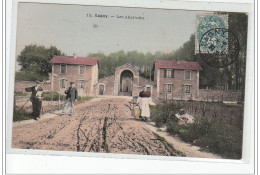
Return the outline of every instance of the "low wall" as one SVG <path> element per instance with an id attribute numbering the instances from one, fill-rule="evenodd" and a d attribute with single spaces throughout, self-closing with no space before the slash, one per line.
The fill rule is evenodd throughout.
<path id="1" fill-rule="evenodd" d="M 25 93 L 25 91 L 26 93 L 25 88 L 34 86 L 35 84 L 35 82 L 33 81 L 15 81 L 14 90 L 16 92 L 21 92 Z M 40 84 L 39 84 L 43 89 L 45 91 L 51 91 L 51 83 L 49 82 L 40 82 Z"/>
<path id="2" fill-rule="evenodd" d="M 203 89 L 199 89 L 198 94 L 198 100 L 205 101 L 217 101 L 221 102 L 225 101 L 236 102 L 240 102 L 244 101 L 244 95 L 243 91 L 236 91 L 228 90 L 224 91 L 220 90 L 215 90 Z"/>

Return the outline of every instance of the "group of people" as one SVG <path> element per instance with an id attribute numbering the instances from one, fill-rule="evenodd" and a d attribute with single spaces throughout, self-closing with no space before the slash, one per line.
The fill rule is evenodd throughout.
<path id="1" fill-rule="evenodd" d="M 35 86 L 24 89 L 27 91 L 25 92 L 31 92 L 31 95 L 30 100 L 32 103 L 33 112 L 32 113 L 33 118 L 36 120 L 40 117 L 42 106 L 41 95 L 37 92 L 43 92 L 43 89 L 39 86 L 39 82 L 37 80 Z M 145 91 L 145 86 L 143 90 L 143 91 L 140 92 L 137 100 L 137 104 L 140 108 L 141 110 L 141 114 L 140 119 L 144 121 L 147 121 L 150 117 L 150 108 L 149 106 L 154 104 L 151 99 L 151 95 L 150 91 Z M 70 116 L 72 116 L 74 112 L 75 101 L 77 101 L 78 95 L 77 88 L 76 90 L 74 82 L 70 82 L 70 87 L 65 92 L 66 96 L 66 100 L 62 111 L 61 116 L 66 114 L 67 109 L 70 104 L 71 107 L 69 115 Z"/>
<path id="2" fill-rule="evenodd" d="M 43 90 L 42 87 L 39 86 L 39 81 L 36 81 L 36 85 L 28 88 L 25 88 L 26 92 L 31 92 L 31 95 L 30 100 L 32 103 L 32 110 L 33 108 L 32 116 L 34 120 L 38 120 L 39 119 L 42 108 L 42 103 L 41 99 L 43 95 L 42 94 Z M 66 96 L 66 100 L 61 114 L 59 115 L 65 115 L 68 107 L 69 105 L 71 106 L 71 110 L 70 111 L 69 116 L 72 116 L 74 112 L 74 109 L 75 101 L 77 101 L 78 95 L 77 88 L 76 90 L 74 82 L 70 82 L 70 87 L 65 92 Z"/>

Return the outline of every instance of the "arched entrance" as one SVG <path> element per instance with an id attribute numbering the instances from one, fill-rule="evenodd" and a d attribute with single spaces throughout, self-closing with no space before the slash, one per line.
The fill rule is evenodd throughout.
<path id="1" fill-rule="evenodd" d="M 120 80 L 119 91 L 119 95 L 122 96 L 132 96 L 133 84 L 133 79 L 134 75 L 133 75 L 132 71 L 125 69 L 127 70 L 122 71 L 120 75 Z"/>

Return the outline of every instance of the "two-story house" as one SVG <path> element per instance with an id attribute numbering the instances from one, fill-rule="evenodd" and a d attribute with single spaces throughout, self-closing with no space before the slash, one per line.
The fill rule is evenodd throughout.
<path id="1" fill-rule="evenodd" d="M 203 70 L 201 66 L 200 66 L 198 62 L 183 61 L 169 60 L 156 60 L 154 64 L 154 82 L 156 83 L 157 87 L 157 95 L 155 95 L 159 98 L 174 99 L 197 99 L 199 94 L 199 71 Z"/>
<path id="2" fill-rule="evenodd" d="M 98 74 L 99 60 L 98 58 L 84 57 L 78 57 L 75 55 L 73 56 L 55 56 L 49 61 L 52 65 L 51 82 L 51 91 L 62 93 L 69 87 L 70 83 L 70 82 L 74 82 L 80 96 L 93 96 L 94 94 L 94 86 L 98 81 Z"/>

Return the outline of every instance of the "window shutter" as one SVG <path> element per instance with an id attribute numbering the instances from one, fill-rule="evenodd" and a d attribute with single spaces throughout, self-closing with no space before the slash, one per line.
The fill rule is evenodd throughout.
<path id="1" fill-rule="evenodd" d="M 164 78 L 166 78 L 167 71 L 168 70 L 164 69 Z"/>
<path id="2" fill-rule="evenodd" d="M 171 73 L 173 79 L 174 77 L 174 70 L 172 68 Z"/>

